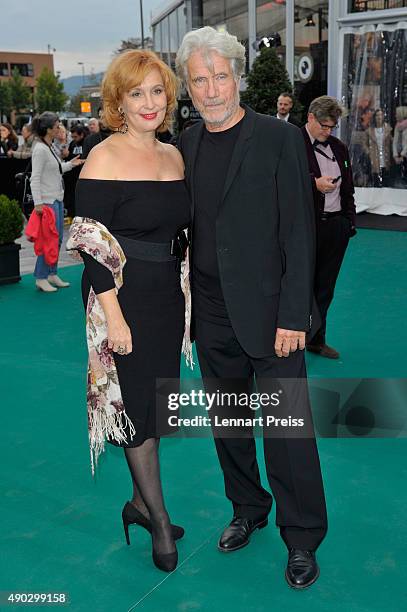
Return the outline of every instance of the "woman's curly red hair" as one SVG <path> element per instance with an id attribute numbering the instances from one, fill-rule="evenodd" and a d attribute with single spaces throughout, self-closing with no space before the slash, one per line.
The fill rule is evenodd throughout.
<path id="1" fill-rule="evenodd" d="M 167 108 L 164 120 L 157 131 L 164 132 L 170 128 L 177 103 L 177 96 L 179 89 L 179 81 L 172 71 L 154 52 L 147 50 L 126 50 L 113 59 L 104 76 L 102 83 L 102 97 L 103 103 L 102 120 L 105 125 L 113 130 L 118 130 L 122 124 L 122 120 L 118 111 L 123 95 L 135 87 L 139 86 L 151 70 L 157 69 L 161 74 L 167 99 Z"/>

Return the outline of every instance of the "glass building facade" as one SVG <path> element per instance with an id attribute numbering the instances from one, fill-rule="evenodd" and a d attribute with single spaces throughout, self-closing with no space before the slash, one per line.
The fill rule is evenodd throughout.
<path id="1" fill-rule="evenodd" d="M 225 29 L 236 36 L 246 46 L 248 59 L 247 70 L 250 69 L 250 51 L 254 59 L 252 44 L 256 39 L 278 32 L 281 39 L 281 45 L 277 50 L 282 61 L 286 63 L 286 2 L 271 2 L 267 0 L 252 0 L 252 6 L 255 12 L 256 34 L 253 40 L 249 41 L 249 0 L 205 0 L 197 2 L 182 0 L 168 5 L 153 17 L 152 24 L 154 48 L 168 64 L 174 67 L 176 52 L 186 31 L 192 30 L 192 23 L 196 22 L 196 26 L 209 25 L 220 30 Z M 328 21 L 328 0 L 303 0 L 299 3 L 294 3 L 294 63 L 293 72 L 296 94 L 302 104 L 307 107 L 311 99 L 326 92 L 327 87 Z M 301 78 L 298 70 L 299 60 L 306 55 L 311 55 L 312 75 Z"/>
<path id="2" fill-rule="evenodd" d="M 187 19 L 187 3 L 182 0 L 171 4 L 159 15 L 158 21 L 152 23 L 154 49 L 169 66 L 175 67 L 175 56 L 178 49 L 185 34 L 188 30 Z"/>
<path id="3" fill-rule="evenodd" d="M 285 64 L 296 95 L 306 111 L 312 99 L 320 95 L 328 94 L 342 101 L 346 111 L 337 135 L 349 146 L 355 180 L 357 209 L 384 214 L 407 214 L 407 0 L 256 0 L 174 0 L 153 16 L 151 24 L 155 49 L 168 64 L 174 67 L 176 52 L 186 31 L 206 25 L 235 34 L 247 48 L 247 71 L 256 57 L 253 43 L 258 39 L 278 33 L 280 44 L 277 48 L 278 55 Z"/>

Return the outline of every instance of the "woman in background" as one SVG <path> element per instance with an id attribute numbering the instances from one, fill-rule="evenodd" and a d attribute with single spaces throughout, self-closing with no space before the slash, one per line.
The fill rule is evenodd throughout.
<path id="1" fill-rule="evenodd" d="M 84 163 L 78 157 L 68 162 L 61 162 L 51 147 L 53 140 L 57 136 L 59 128 L 59 120 L 57 115 L 51 112 L 44 112 L 32 122 L 32 131 L 38 138 L 33 150 L 32 159 L 31 190 L 34 202 L 35 213 L 41 215 L 45 206 L 51 208 L 55 215 L 56 226 L 59 236 L 59 247 L 62 243 L 64 222 L 64 209 L 63 205 L 64 187 L 62 176 L 64 172 L 70 171 L 74 167 Z M 37 260 L 34 272 L 37 288 L 45 292 L 55 292 L 59 288 L 69 287 L 69 283 L 62 280 L 57 274 L 57 263 L 50 267 L 46 262 L 44 256 L 40 255 Z"/>
<path id="2" fill-rule="evenodd" d="M 18 146 L 18 137 L 10 123 L 0 123 L 0 157 L 7 157 L 9 150 L 13 151 L 17 150 Z"/>
<path id="3" fill-rule="evenodd" d="M 52 146 L 53 149 L 61 160 L 65 160 L 69 154 L 69 146 L 70 142 L 69 142 L 67 129 L 65 127 L 62 123 L 60 123 L 56 137 L 53 141 Z"/>
<path id="4" fill-rule="evenodd" d="M 385 120 L 383 109 L 377 109 L 374 113 L 371 127 L 367 128 L 364 134 L 365 140 L 365 151 L 370 160 L 372 176 L 373 187 L 383 187 L 387 186 L 387 181 L 392 159 L 392 133 L 391 126 Z"/>

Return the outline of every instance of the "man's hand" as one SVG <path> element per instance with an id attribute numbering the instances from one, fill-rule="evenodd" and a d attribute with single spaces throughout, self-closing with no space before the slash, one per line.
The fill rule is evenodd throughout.
<path id="1" fill-rule="evenodd" d="M 275 351 L 278 357 L 289 357 L 290 352 L 294 352 L 298 349 L 303 350 L 305 349 L 305 331 L 299 331 L 277 328 L 276 334 L 275 345 Z"/>
<path id="2" fill-rule="evenodd" d="M 335 190 L 336 186 L 332 181 L 334 177 L 328 176 L 322 176 L 320 177 L 315 179 L 317 190 L 324 194 L 332 192 Z"/>
<path id="3" fill-rule="evenodd" d="M 41 204 L 39 205 L 35 205 L 35 212 L 39 215 L 41 216 L 43 211 L 43 205 Z"/>

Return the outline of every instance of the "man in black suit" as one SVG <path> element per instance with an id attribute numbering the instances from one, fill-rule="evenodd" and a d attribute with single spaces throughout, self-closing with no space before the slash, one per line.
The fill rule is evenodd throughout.
<path id="1" fill-rule="evenodd" d="M 303 139 L 299 129 L 275 118 L 258 114 L 239 102 L 239 81 L 245 67 L 245 49 L 234 36 L 207 27 L 187 33 L 177 55 L 177 70 L 185 81 L 194 105 L 204 120 L 181 135 L 179 146 L 185 161 L 186 180 L 192 199 L 191 276 L 193 303 L 192 326 L 202 375 L 207 389 L 248 393 L 255 376 L 259 391 L 269 388 L 270 379 L 293 379 L 293 386 L 302 387 L 297 408 L 309 426 L 308 434 L 273 433 L 272 428 L 263 427 L 265 459 L 268 479 L 276 501 L 276 521 L 289 552 L 286 578 L 291 587 L 303 588 L 315 582 L 319 574 L 315 553 L 326 532 L 327 524 L 323 486 L 307 391 L 301 383 L 306 377 L 304 356 L 305 334 L 310 328 L 314 266 L 314 226 L 311 188 Z M 216 448 L 224 475 L 226 494 L 233 504 L 234 517 L 220 538 L 218 547 L 221 552 L 235 551 L 248 544 L 252 532 L 267 525 L 273 497 L 261 485 L 252 430 L 249 426 L 224 437 L 214 430 Z M 241 415 L 241 406 L 234 405 L 231 413 Z"/>
<path id="2" fill-rule="evenodd" d="M 321 325 L 318 331 L 307 343 L 307 350 L 328 358 L 339 359 L 339 352 L 326 344 L 326 323 L 328 310 L 333 298 L 335 286 L 350 237 L 356 235 L 355 226 L 356 213 L 354 199 L 354 188 L 349 153 L 345 144 L 331 134 L 342 114 L 342 108 L 336 99 L 329 96 L 322 96 L 312 101 L 309 110 L 307 123 L 302 129 L 307 151 L 309 170 L 311 176 L 316 222 L 316 234 L 317 242 L 314 292 L 321 319 Z"/>
<path id="3" fill-rule="evenodd" d="M 113 133 L 109 128 L 105 127 L 99 119 L 99 131 L 89 134 L 85 139 L 83 144 L 83 148 L 81 158 L 86 160 L 88 156 L 93 147 L 100 143 L 107 138 Z"/>
<path id="4" fill-rule="evenodd" d="M 277 113 L 276 117 L 281 120 L 286 121 L 300 128 L 302 124 L 291 114 L 291 109 L 293 108 L 294 100 L 292 95 L 288 92 L 284 92 L 279 95 L 277 102 Z"/>

